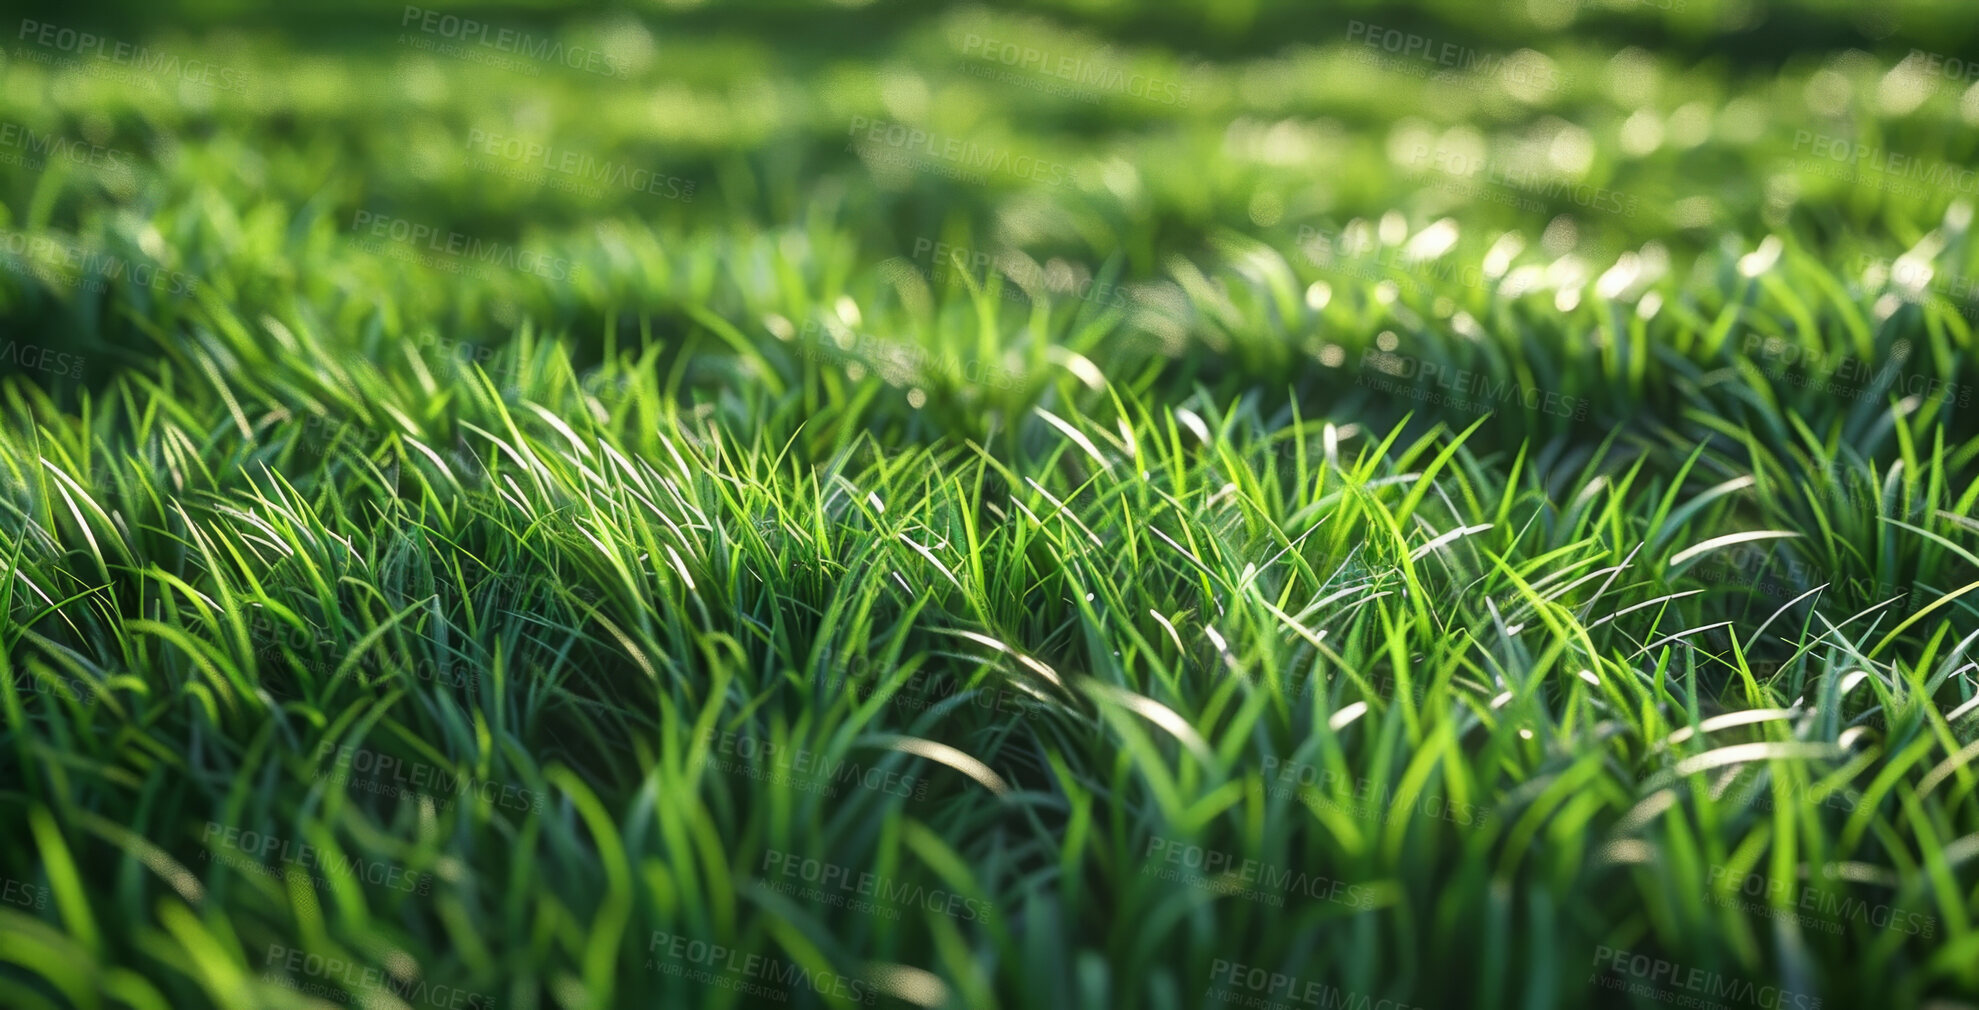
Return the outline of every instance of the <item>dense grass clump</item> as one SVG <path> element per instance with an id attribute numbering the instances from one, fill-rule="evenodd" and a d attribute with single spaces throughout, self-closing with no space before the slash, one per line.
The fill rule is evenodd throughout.
<path id="1" fill-rule="evenodd" d="M 0 69 L 20 156 L 0 169 L 0 1007 L 1211 1006 L 1926 1006 L 1979 999 L 1979 456 L 1970 166 L 1979 88 L 1944 74 L 1942 53 L 1979 52 L 1979 29 L 1949 9 L 1812 4 L 1301 6 L 1190 1 L 1145 11 L 1118 5 L 665 8 L 601 13 L 305 4 L 276 14 L 185 2 L 162 15 L 79 7 L 47 35 L 24 25 Z M 72 26 L 212 68 L 195 77 L 63 48 Z M 1381 45 L 1388 28 L 1467 55 L 1430 69 Z M 477 18 L 514 47 L 455 37 L 448 16 Z"/>

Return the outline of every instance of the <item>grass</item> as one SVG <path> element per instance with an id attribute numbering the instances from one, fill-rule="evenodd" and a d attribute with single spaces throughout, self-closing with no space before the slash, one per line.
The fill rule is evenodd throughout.
<path id="1" fill-rule="evenodd" d="M 1445 5 L 1359 11 L 1295 37 L 1293 8 L 1178 5 L 1138 28 L 1114 9 L 773 11 L 487 17 L 606 54 L 626 77 L 470 63 L 407 45 L 399 8 L 229 16 L 187 7 L 184 29 L 128 23 L 120 34 L 238 71 L 240 91 L 133 83 L 14 56 L 1 71 L 25 129 L 117 150 L 120 165 L 0 165 L 0 313 L 15 374 L 1 384 L 0 1005 L 15 1006 L 962 1006 L 1597 1006 L 1701 997 L 1732 1006 L 1956 1005 L 1979 997 L 1979 436 L 1971 411 L 1970 200 L 1952 184 L 1897 190 L 1823 176 L 1800 132 L 1869 140 L 1927 162 L 1970 163 L 1973 92 L 1938 85 L 1904 55 L 1971 35 L 1951 14 L 1907 8 L 1898 36 L 1870 40 L 1848 12 L 1807 4 L 1773 52 L 1728 10 L 1588 12 L 1571 40 L 1542 46 L 1560 84 L 1425 79 L 1346 40 L 1350 17 L 1516 54 L 1545 22 Z M 1109 91 L 1067 98 L 962 51 L 971 33 L 1080 54 L 1107 36 L 1130 69 L 1192 83 L 1186 107 Z M 475 149 L 475 134 L 514 134 L 694 183 L 692 200 L 606 184 L 575 194 Z M 899 166 L 862 118 L 1063 165 L 1064 184 Z M 1558 179 L 1637 197 L 1634 214 L 1586 209 Z M 1476 153 L 1516 171 L 1459 181 L 1435 166 Z"/>

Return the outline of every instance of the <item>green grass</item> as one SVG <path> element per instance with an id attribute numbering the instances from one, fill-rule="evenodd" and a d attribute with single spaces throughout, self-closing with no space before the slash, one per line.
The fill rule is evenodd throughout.
<path id="1" fill-rule="evenodd" d="M 1902 70 L 1907 51 L 1974 52 L 1956 12 L 1907 7 L 1887 40 L 1835 5 L 1791 5 L 1750 26 L 1735 9 L 1693 2 L 1685 12 L 1592 7 L 1557 35 L 1552 6 L 1509 17 L 1453 4 L 1311 16 L 1288 5 L 1177 5 L 1136 20 L 1118 7 L 701 9 L 628 15 L 470 14 L 608 54 L 627 76 L 503 70 L 408 49 L 397 6 L 260 14 L 187 6 L 183 24 L 105 30 L 239 71 L 241 91 L 132 83 L 7 54 L 8 121 L 118 151 L 121 167 L 0 165 L 0 449 L 0 1006 L 311 1006 L 1135 1006 L 1648 1006 L 1691 995 L 1742 1008 L 1957 1005 L 1979 999 L 1979 433 L 1973 415 L 1971 194 L 1845 183 L 1800 162 L 1799 131 L 1859 139 L 1930 162 L 1971 164 L 1978 94 Z M 1109 37 L 1125 67 L 1192 83 L 1186 107 L 1105 91 L 1090 102 L 971 72 L 970 33 L 1080 54 Z M 1563 83 L 1534 92 L 1481 73 L 1441 82 L 1353 59 L 1348 20 L 1393 24 L 1498 55 L 1543 48 Z M 514 134 L 695 183 L 691 200 L 609 186 L 578 194 L 476 167 L 472 132 Z M 853 133 L 878 119 L 1065 166 L 1065 185 L 899 169 Z M 1590 212 L 1547 182 L 1453 186 L 1411 158 L 1418 142 L 1638 198 L 1634 215 Z M 356 223 L 401 220 L 490 245 L 497 264 L 367 235 Z"/>

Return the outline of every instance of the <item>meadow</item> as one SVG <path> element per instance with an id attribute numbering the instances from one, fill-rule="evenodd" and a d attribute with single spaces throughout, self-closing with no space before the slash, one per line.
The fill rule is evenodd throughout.
<path id="1" fill-rule="evenodd" d="M 625 7 L 82 2 L 0 18 L 0 1007 L 41 1008 L 1188 1007 L 1493 1008 L 1712 1006 L 1773 1010 L 1979 1006 L 1979 247 L 1979 23 L 1951 3 L 1651 0 L 1303 4 L 1273 0 L 1045 0 L 1009 6 L 677 0 Z"/>

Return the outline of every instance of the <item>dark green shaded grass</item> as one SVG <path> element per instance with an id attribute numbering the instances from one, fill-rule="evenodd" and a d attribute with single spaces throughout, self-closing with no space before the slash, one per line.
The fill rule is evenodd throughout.
<path id="1" fill-rule="evenodd" d="M 1578 84 L 1531 101 L 1489 85 L 1330 69 L 1332 53 L 1224 53 L 1188 109 L 1064 102 L 970 77 L 949 36 L 976 22 L 945 14 L 872 39 L 875 52 L 775 69 L 773 46 L 721 36 L 638 79 L 667 97 L 570 76 L 524 79 L 412 58 L 381 42 L 300 64 L 270 40 L 212 44 L 266 84 L 252 94 L 178 103 L 11 64 L 7 84 L 50 99 L 33 123 L 141 152 L 130 173 L 3 170 L 5 226 L 197 278 L 195 293 L 118 281 L 89 293 L 34 257 L 0 256 L 0 313 L 14 338 L 83 354 L 79 377 L 9 377 L 0 447 L 5 627 L 0 640 L 0 874 L 43 899 L 0 902 L 0 1004 L 306 1006 L 295 981 L 378 1006 L 464 989 L 482 1006 L 753 1005 L 768 999 L 667 974 L 673 936 L 770 958 L 730 982 L 783 978 L 795 1005 L 1210 1006 L 1231 989 L 1222 961 L 1420 1006 L 1611 1005 L 1597 961 L 1618 949 L 1840 1005 L 1915 1005 L 1978 991 L 1979 832 L 1971 328 L 1958 297 L 1863 265 L 1907 255 L 1945 278 L 1971 275 L 1970 211 L 1952 192 L 1897 197 L 1782 170 L 1797 128 L 1841 129 L 1803 100 L 1819 60 L 1756 72 L 1667 58 L 1651 110 L 1756 95 L 1768 126 L 1748 134 L 1721 108 L 1703 142 L 1625 155 L 1612 44 L 1557 48 Z M 1648 198 L 1632 219 L 1453 195 L 1390 156 L 1402 120 L 1475 127 L 1498 155 L 1560 116 L 1589 131 L 1588 179 Z M 502 128 L 527 101 L 558 111 L 558 143 L 637 159 L 701 181 L 694 203 L 531 191 L 465 167 L 465 131 Z M 893 172 L 845 150 L 851 117 L 897 115 L 901 68 L 921 68 L 933 128 L 1068 163 L 1076 184 L 1054 192 Z M 357 212 L 399 216 L 568 261 L 563 277 L 403 259 L 404 246 L 356 242 Z M 1840 64 L 1865 125 L 1919 156 L 1963 157 L 1957 92 L 1884 115 L 1877 67 Z M 870 877 L 891 917 L 792 892 L 809 860 Z M 227 841 L 233 828 L 318 853 L 257 873 Z M 929 242 L 1028 257 L 937 276 Z M 1053 279 L 1120 287 L 1121 300 L 1070 297 Z M 355 975 L 298 969 L 288 950 L 359 966 Z M 1481 44 L 1500 35 L 1453 7 L 1439 14 Z M 734 89 L 736 55 L 762 60 L 757 90 Z M 1133 57 L 1166 69 L 1182 42 Z M 1799 195 L 1766 203 L 1780 173 Z"/>
<path id="2" fill-rule="evenodd" d="M 1059 952 L 1098 938 L 1116 967 L 1097 998 L 1192 1003 L 1214 956 L 1313 965 L 1312 943 L 1344 948 L 1335 984 L 1437 1004 L 1502 960 L 1527 966 L 1497 1001 L 1542 984 L 1577 999 L 1596 945 L 1651 947 L 1698 964 L 1845 993 L 1852 977 L 1817 969 L 1838 943 L 1926 986 L 1934 964 L 1902 936 L 1846 921 L 1844 934 L 1765 938 L 1767 923 L 1711 906 L 1713 866 L 1783 877 L 1838 863 L 1892 867 L 1894 885 L 1838 891 L 1931 915 L 1948 949 L 1966 928 L 1956 839 L 1971 802 L 1969 775 L 1949 758 L 1972 731 L 1961 615 L 1972 488 L 1903 484 L 1937 505 L 1886 548 L 1944 601 L 1900 627 L 1819 596 L 1777 614 L 1738 608 L 1740 588 L 1691 582 L 1672 556 L 1724 529 L 1785 527 L 1795 504 L 1834 527 L 1821 498 L 1800 504 L 1684 473 L 1675 484 L 1614 461 L 1472 454 L 1449 429 L 1414 440 L 1198 406 L 1194 425 L 1128 391 L 1064 419 L 1096 453 L 1037 414 L 1017 427 L 1007 461 L 971 445 L 898 451 L 860 434 L 833 445 L 796 395 L 738 394 L 749 432 L 680 416 L 650 368 L 590 376 L 615 392 L 609 408 L 543 355 L 537 394 L 460 386 L 452 446 L 419 432 L 341 427 L 326 452 L 297 445 L 305 423 L 243 403 L 256 445 L 284 467 L 262 471 L 217 394 L 187 394 L 178 418 L 122 416 L 137 400 L 89 410 L 90 428 L 43 409 L 38 443 L 9 443 L 16 504 L 39 531 L 16 542 L 11 703 L 18 761 L 74 766 L 65 792 L 37 789 L 33 802 L 84 825 L 77 858 L 123 866 L 135 894 L 244 916 L 231 943 L 249 955 L 299 934 L 319 906 L 356 935 L 418 951 L 423 976 L 517 999 L 537 985 L 622 999 L 667 984 L 634 970 L 651 929 L 847 966 L 897 962 L 936 972 L 960 998 L 1048 999 L 1081 975 Z M 166 891 L 201 859 L 207 820 L 307 838 L 435 876 L 434 902 L 372 890 L 338 896 L 195 872 L 199 901 Z M 897 923 L 844 914 L 767 890 L 765 861 L 808 856 L 984 902 L 999 914 L 978 924 L 912 909 Z M 1295 892 L 1283 909 L 1144 875 L 1151 838 L 1242 854 L 1272 869 L 1350 882 L 1365 910 Z M 550 798 L 540 813 L 469 799 L 451 808 L 324 787 L 324 748 L 358 747 Z M 880 790 L 713 753 L 744 738 L 890 783 Z M 890 705 L 895 693 L 936 674 L 1025 703 Z M 1872 545 L 1816 532 L 1804 556 L 1868 574 Z M 1776 719 L 1664 740 L 1718 712 L 1778 707 Z M 976 769 L 900 753 L 902 738 L 942 741 L 987 765 Z M 1464 939 L 1492 906 L 1519 916 L 1493 949 Z M 1682 777 L 1672 771 L 1744 743 L 1769 756 Z M 216 1000 L 254 973 L 250 958 L 199 983 Z M 144 437 L 107 465 L 92 427 Z M 61 678 L 91 686 L 87 700 L 54 699 L 27 686 Z M 106 920 L 90 927 L 136 945 L 156 927 Z M 1807 783 L 1848 797 L 1852 813 L 1805 801 Z M 1476 952 L 1432 972 L 1406 952 Z M 1714 648 L 1699 627 L 1748 611 Z M 135 841 L 96 810 L 135 809 Z M 1331 788 L 1285 789 L 1294 762 Z M 382 410 L 398 398 L 365 379 L 366 401 Z M 1422 810 L 1489 810 L 1467 825 Z M 85 483 L 84 458 L 124 479 Z M 881 673 L 847 682 L 848 656 Z M 1753 656 L 1787 657 L 1759 676 Z"/>

